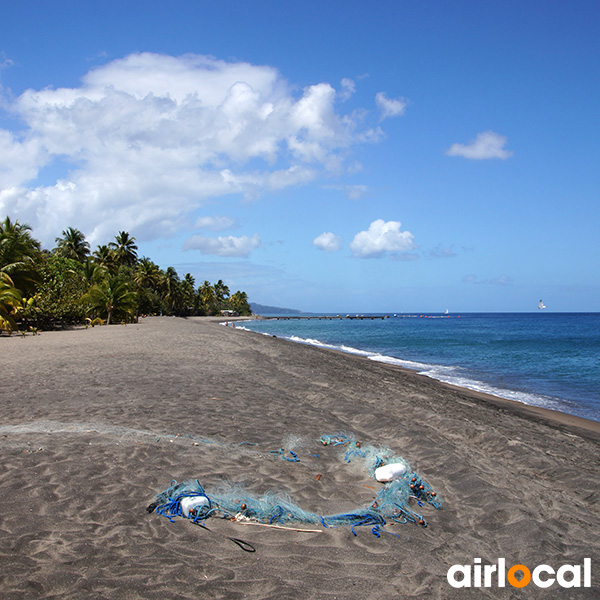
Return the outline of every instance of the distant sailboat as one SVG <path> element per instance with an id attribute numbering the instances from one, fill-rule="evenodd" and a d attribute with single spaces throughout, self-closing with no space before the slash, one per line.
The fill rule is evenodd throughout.
<path id="1" fill-rule="evenodd" d="M 447 309 L 446 309 L 444 314 L 449 314 L 449 310 Z"/>
<path id="2" fill-rule="evenodd" d="M 544 305 L 542 300 L 540 300 L 538 305 L 538 309 L 541 310 L 546 308 L 546 306 Z"/>

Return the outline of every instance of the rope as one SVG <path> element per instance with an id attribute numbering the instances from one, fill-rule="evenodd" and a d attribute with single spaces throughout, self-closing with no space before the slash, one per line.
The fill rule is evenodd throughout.
<path id="1" fill-rule="evenodd" d="M 300 462 L 300 460 L 297 456 L 297 454 L 290 450 L 288 451 L 290 455 L 290 457 L 285 456 L 285 452 L 286 452 L 284 448 L 279 449 L 275 451 L 275 450 L 268 452 L 271 454 L 280 455 L 282 459 L 283 459 L 290 462 Z"/>
<path id="2" fill-rule="evenodd" d="M 292 522 L 320 524 L 326 528 L 349 526 L 354 536 L 358 527 L 371 527 L 371 533 L 379 538 L 383 531 L 387 521 L 403 524 L 409 522 L 428 527 L 424 517 L 410 508 L 409 503 L 414 502 L 422 509 L 426 503 L 439 510 L 442 504 L 434 490 L 415 472 L 407 470 L 401 477 L 382 485 L 374 501 L 368 506 L 353 512 L 324 516 L 302 510 L 288 498 L 271 493 L 258 498 L 249 495 L 240 487 L 233 487 L 218 494 L 208 495 L 197 479 L 179 483 L 173 480 L 169 488 L 157 496 L 156 501 L 147 507 L 148 513 L 155 512 L 173 522 L 176 517 L 186 518 L 181 503 L 188 498 L 202 499 L 195 507 L 192 502 L 186 516 L 195 524 L 205 528 L 204 523 L 209 517 L 220 517 L 247 524 L 254 524 L 286 529 L 283 525 Z M 326 446 L 347 446 L 343 458 L 344 462 L 362 461 L 368 474 L 373 477 L 376 469 L 387 464 L 407 464 L 387 448 L 378 448 L 368 445 L 363 446 L 352 437 L 345 434 L 322 435 L 319 441 Z M 295 452 L 282 449 L 269 452 L 291 462 L 301 462 Z M 227 538 L 239 545 L 248 543 L 236 538 Z M 297 529 L 293 529 L 297 531 L 320 531 Z"/>

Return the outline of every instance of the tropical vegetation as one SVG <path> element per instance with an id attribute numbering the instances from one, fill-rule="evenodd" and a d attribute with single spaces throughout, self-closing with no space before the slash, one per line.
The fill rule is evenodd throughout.
<path id="1" fill-rule="evenodd" d="M 170 315 L 179 316 L 233 314 L 250 315 L 251 311 L 246 292 L 240 291 L 232 292 L 222 279 L 212 284 L 207 279 L 197 286 L 194 276 L 188 272 L 182 279 L 173 267 L 161 268 L 148 257 L 138 257 L 138 249 L 135 238 L 125 231 L 118 232 L 113 241 L 92 250 L 83 233 L 76 228 L 68 227 L 55 239 L 56 247 L 50 251 L 42 248 L 40 242 L 32 236 L 30 227 L 6 217 L 0 224 L 0 332 L 33 331 L 83 324 L 89 325 L 132 322 L 142 315 Z"/>

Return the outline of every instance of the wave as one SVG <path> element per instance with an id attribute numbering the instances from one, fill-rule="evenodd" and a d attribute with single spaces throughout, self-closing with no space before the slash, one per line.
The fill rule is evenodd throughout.
<path id="1" fill-rule="evenodd" d="M 573 412 L 574 407 L 554 397 L 495 386 L 479 379 L 473 374 L 461 367 L 427 363 L 403 359 L 371 351 L 364 350 L 343 344 L 331 344 L 312 338 L 304 338 L 294 335 L 280 337 L 294 342 L 361 356 L 373 361 L 398 366 L 416 371 L 420 374 L 445 383 L 515 401 L 525 404 L 564 412 L 567 407 Z M 270 337 L 273 335 L 264 333 Z"/>

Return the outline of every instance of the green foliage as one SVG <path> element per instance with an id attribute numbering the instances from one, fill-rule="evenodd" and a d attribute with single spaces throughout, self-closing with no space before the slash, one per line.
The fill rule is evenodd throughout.
<path id="1" fill-rule="evenodd" d="M 67 228 L 56 240 L 57 246 L 52 253 L 41 249 L 40 243 L 31 236 L 29 226 L 6 218 L 0 224 L 0 330 L 15 331 L 20 324 L 31 331 L 86 322 L 87 326 L 114 321 L 130 321 L 139 314 L 206 315 L 216 315 L 225 310 L 232 310 L 241 315 L 251 314 L 246 293 L 238 291 L 231 297 L 229 288 L 222 279 L 213 284 L 205 280 L 196 290 L 194 278 L 189 272 L 181 279 L 173 267 L 162 270 L 147 257 L 138 258 L 135 238 L 125 231 L 120 231 L 113 242 L 98 247 L 91 256 L 84 234 L 75 228 Z"/>
<path id="2" fill-rule="evenodd" d="M 0 224 L 0 272 L 4 273 L 10 277 L 14 286 L 24 293 L 32 292 L 39 282 L 39 274 L 37 270 L 37 263 L 41 258 L 40 243 L 31 237 L 31 228 L 25 224 L 21 224 L 17 221 L 12 222 L 8 216 Z"/>
<path id="3" fill-rule="evenodd" d="M 14 316 L 17 311 L 22 306 L 22 300 L 20 292 L 14 286 L 12 280 L 7 274 L 0 271 L 0 331 L 5 330 L 10 334 L 13 331 L 18 329 L 15 320 Z"/>
<path id="4" fill-rule="evenodd" d="M 62 237 L 58 237 L 55 239 L 57 246 L 54 250 L 55 255 L 70 258 L 78 261 L 83 262 L 89 254 L 90 247 L 83 233 L 77 229 L 69 228 L 62 232 Z"/>
<path id="5" fill-rule="evenodd" d="M 137 306 L 137 294 L 133 291 L 131 283 L 120 274 L 115 275 L 107 274 L 106 277 L 91 286 L 84 298 L 84 299 L 91 307 L 89 311 L 92 316 L 106 316 L 106 324 L 109 325 L 112 320 L 117 320 L 123 322 L 128 322 L 133 320 Z"/>
<path id="6" fill-rule="evenodd" d="M 229 303 L 231 308 L 241 316 L 248 316 L 252 314 L 250 306 L 246 292 L 238 291 L 231 296 Z"/>
<path id="7" fill-rule="evenodd" d="M 137 251 L 138 247 L 135 243 L 135 238 L 126 232 L 122 231 L 115 237 L 115 242 L 109 243 L 109 247 L 113 252 L 114 258 L 117 265 L 128 265 L 133 266 L 137 260 Z"/>
<path id="8" fill-rule="evenodd" d="M 106 245 L 101 245 L 94 251 L 93 256 L 94 262 L 108 271 L 115 273 L 118 268 L 114 255 L 111 249 Z"/>
<path id="9" fill-rule="evenodd" d="M 32 321 L 39 327 L 46 329 L 51 328 L 58 324 L 65 325 L 70 325 L 83 322 L 88 308 L 82 299 L 87 289 L 87 284 L 83 276 L 82 265 L 75 260 L 58 256 L 50 256 L 40 266 L 41 283 L 23 315 L 27 321 Z"/>
<path id="10" fill-rule="evenodd" d="M 217 314 L 216 313 L 218 309 L 216 295 L 213 287 L 209 281 L 205 280 L 198 290 L 200 314 L 207 315 Z"/>

